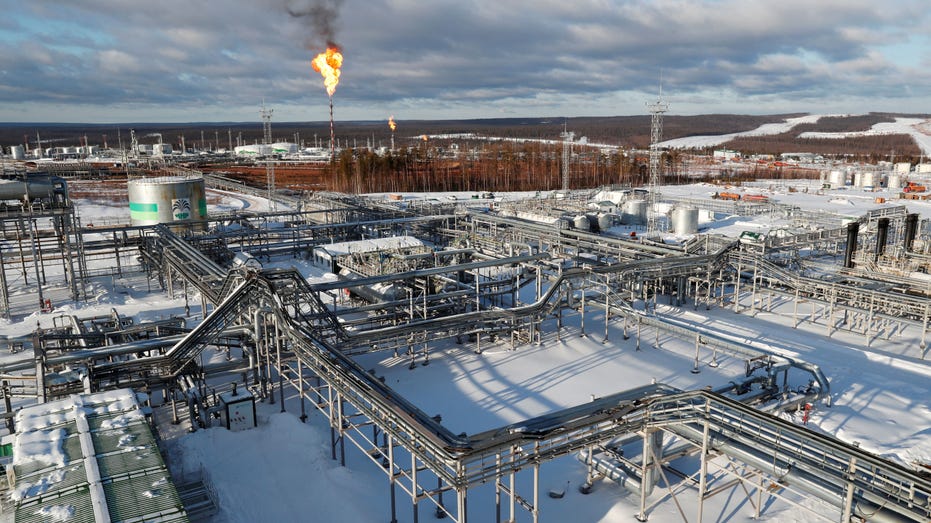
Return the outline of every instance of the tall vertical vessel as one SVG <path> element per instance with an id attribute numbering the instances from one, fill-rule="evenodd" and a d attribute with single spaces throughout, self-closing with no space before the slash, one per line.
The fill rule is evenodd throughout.
<path id="1" fill-rule="evenodd" d="M 133 225 L 152 225 L 161 223 L 176 224 L 180 222 L 190 222 L 203 220 L 207 217 L 204 180 L 200 177 L 190 177 L 172 176 L 168 177 L 147 178 L 130 180 L 128 184 L 128 192 L 131 221 Z"/>

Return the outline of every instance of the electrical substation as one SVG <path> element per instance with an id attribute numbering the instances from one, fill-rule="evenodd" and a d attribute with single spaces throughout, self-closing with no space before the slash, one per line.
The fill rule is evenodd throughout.
<path id="1" fill-rule="evenodd" d="M 332 459 L 382 471 L 390 495 L 384 521 L 442 517 L 461 523 L 483 520 L 491 505 L 497 521 L 543 521 L 541 477 L 550 461 L 571 456 L 586 477 L 581 494 L 610 484 L 635 496 L 639 522 L 662 504 L 675 504 L 685 522 L 713 516 L 705 501 L 728 492 L 747 497 L 755 518 L 775 499 L 788 504 L 815 497 L 833 508 L 828 521 L 923 522 L 931 518 L 931 481 L 919 472 L 793 421 L 784 414 L 831 407 L 830 377 L 817 365 L 732 336 L 725 325 L 684 316 L 725 309 L 739 316 L 776 315 L 792 326 L 858 336 L 866 346 L 905 330 L 921 333 L 910 358 L 926 358 L 931 299 L 926 284 L 905 274 L 930 268 L 927 227 L 906 205 L 884 207 L 853 218 L 826 211 L 809 211 L 776 202 L 664 196 L 654 182 L 648 192 L 616 189 L 622 200 L 593 211 L 597 191 L 563 191 L 545 198 L 396 200 L 325 192 L 303 193 L 258 189 L 215 175 L 175 167 L 168 176 L 128 181 L 131 224 L 82 223 L 67 192 L 72 174 L 15 173 L 17 181 L 1 185 L 5 202 L 0 211 L 0 314 L 17 319 L 40 310 L 54 317 L 54 327 L 2 339 L 3 349 L 23 356 L 1 368 L 8 434 L 18 434 L 13 405 L 71 401 L 126 388 L 143 394 L 146 407 L 194 430 L 213 426 L 245 431 L 256 425 L 255 402 L 285 402 L 285 394 L 300 396 L 300 420 L 316 417 L 329 426 Z M 383 358 L 407 367 L 410 379 L 451 351 L 482 358 L 485 352 L 557 351 L 568 337 L 587 337 L 595 348 L 617 344 L 632 363 L 664 345 L 675 347 L 684 375 L 706 376 L 714 384 L 690 390 L 644 376 L 642 382 L 617 381 L 611 391 L 498 426 L 463 432 L 464 421 L 426 412 L 384 378 Z M 114 307 L 108 316 L 56 315 L 56 304 L 94 300 L 95 289 L 117 280 L 126 286 L 184 298 L 184 313 L 156 321 L 139 321 Z M 740 216 L 769 215 L 801 225 L 794 233 L 732 237 L 698 232 L 697 214 Z M 205 189 L 273 198 L 272 212 L 206 212 Z M 676 245 L 657 240 L 663 223 L 689 236 Z M 327 281 L 311 280 L 288 260 L 336 275 Z M 202 501 L 185 503 L 184 519 L 210 513 Z M 641 232 L 623 236 L 606 233 L 620 223 Z M 31 508 L 55 497 L 23 498 L 17 505 Z M 207 352 L 226 356 L 221 363 L 204 363 Z M 19 482 L 34 471 L 12 468 Z M 180 500 L 193 499 L 189 489 L 178 488 Z"/>

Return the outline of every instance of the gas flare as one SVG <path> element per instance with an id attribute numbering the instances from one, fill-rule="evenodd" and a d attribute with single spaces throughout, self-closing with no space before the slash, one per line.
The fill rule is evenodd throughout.
<path id="1" fill-rule="evenodd" d="M 389 117 L 388 124 L 389 127 L 392 132 L 395 131 L 396 127 L 396 123 L 395 123 L 393 115 Z"/>
<path id="2" fill-rule="evenodd" d="M 340 74 L 343 58 L 339 48 L 334 45 L 329 45 L 325 52 L 318 54 L 312 61 L 312 68 L 323 76 L 328 95 L 332 97 L 339 82 Z"/>

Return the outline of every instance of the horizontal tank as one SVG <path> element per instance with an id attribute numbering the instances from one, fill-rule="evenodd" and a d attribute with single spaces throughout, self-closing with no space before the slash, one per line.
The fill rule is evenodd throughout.
<path id="1" fill-rule="evenodd" d="M 697 233 L 698 229 L 698 209 L 693 207 L 677 207 L 672 210 L 671 221 L 672 232 L 680 235 L 693 234 Z"/>
<path id="2" fill-rule="evenodd" d="M 590 222 L 588 217 L 584 215 L 577 215 L 573 220 L 573 226 L 577 229 L 586 231 L 590 230 L 591 226 Z"/>
<path id="3" fill-rule="evenodd" d="M 603 231 L 609 229 L 614 226 L 615 220 L 615 215 L 610 213 L 599 213 L 597 216 L 597 221 L 599 230 Z"/>
<path id="4" fill-rule="evenodd" d="M 128 181 L 129 205 L 132 225 L 152 225 L 160 223 L 172 223 L 204 220 L 207 214 L 204 181 L 201 177 L 182 177 L 181 176 L 136 179 Z"/>

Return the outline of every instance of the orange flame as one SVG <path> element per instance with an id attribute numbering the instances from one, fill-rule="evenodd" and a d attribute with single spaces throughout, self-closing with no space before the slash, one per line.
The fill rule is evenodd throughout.
<path id="1" fill-rule="evenodd" d="M 428 140 L 428 136 L 425 134 L 423 135 L 422 136 L 422 140 L 425 142 L 429 141 Z"/>
<path id="2" fill-rule="evenodd" d="M 340 70 L 343 61 L 343 57 L 338 46 L 330 45 L 325 52 L 318 54 L 312 61 L 312 68 L 323 76 L 325 85 L 328 95 L 332 97 L 339 82 L 340 74 Z"/>
<path id="3" fill-rule="evenodd" d="M 395 123 L 393 115 L 389 117 L 388 124 L 389 127 L 392 132 L 395 131 L 396 127 L 396 123 Z"/>

